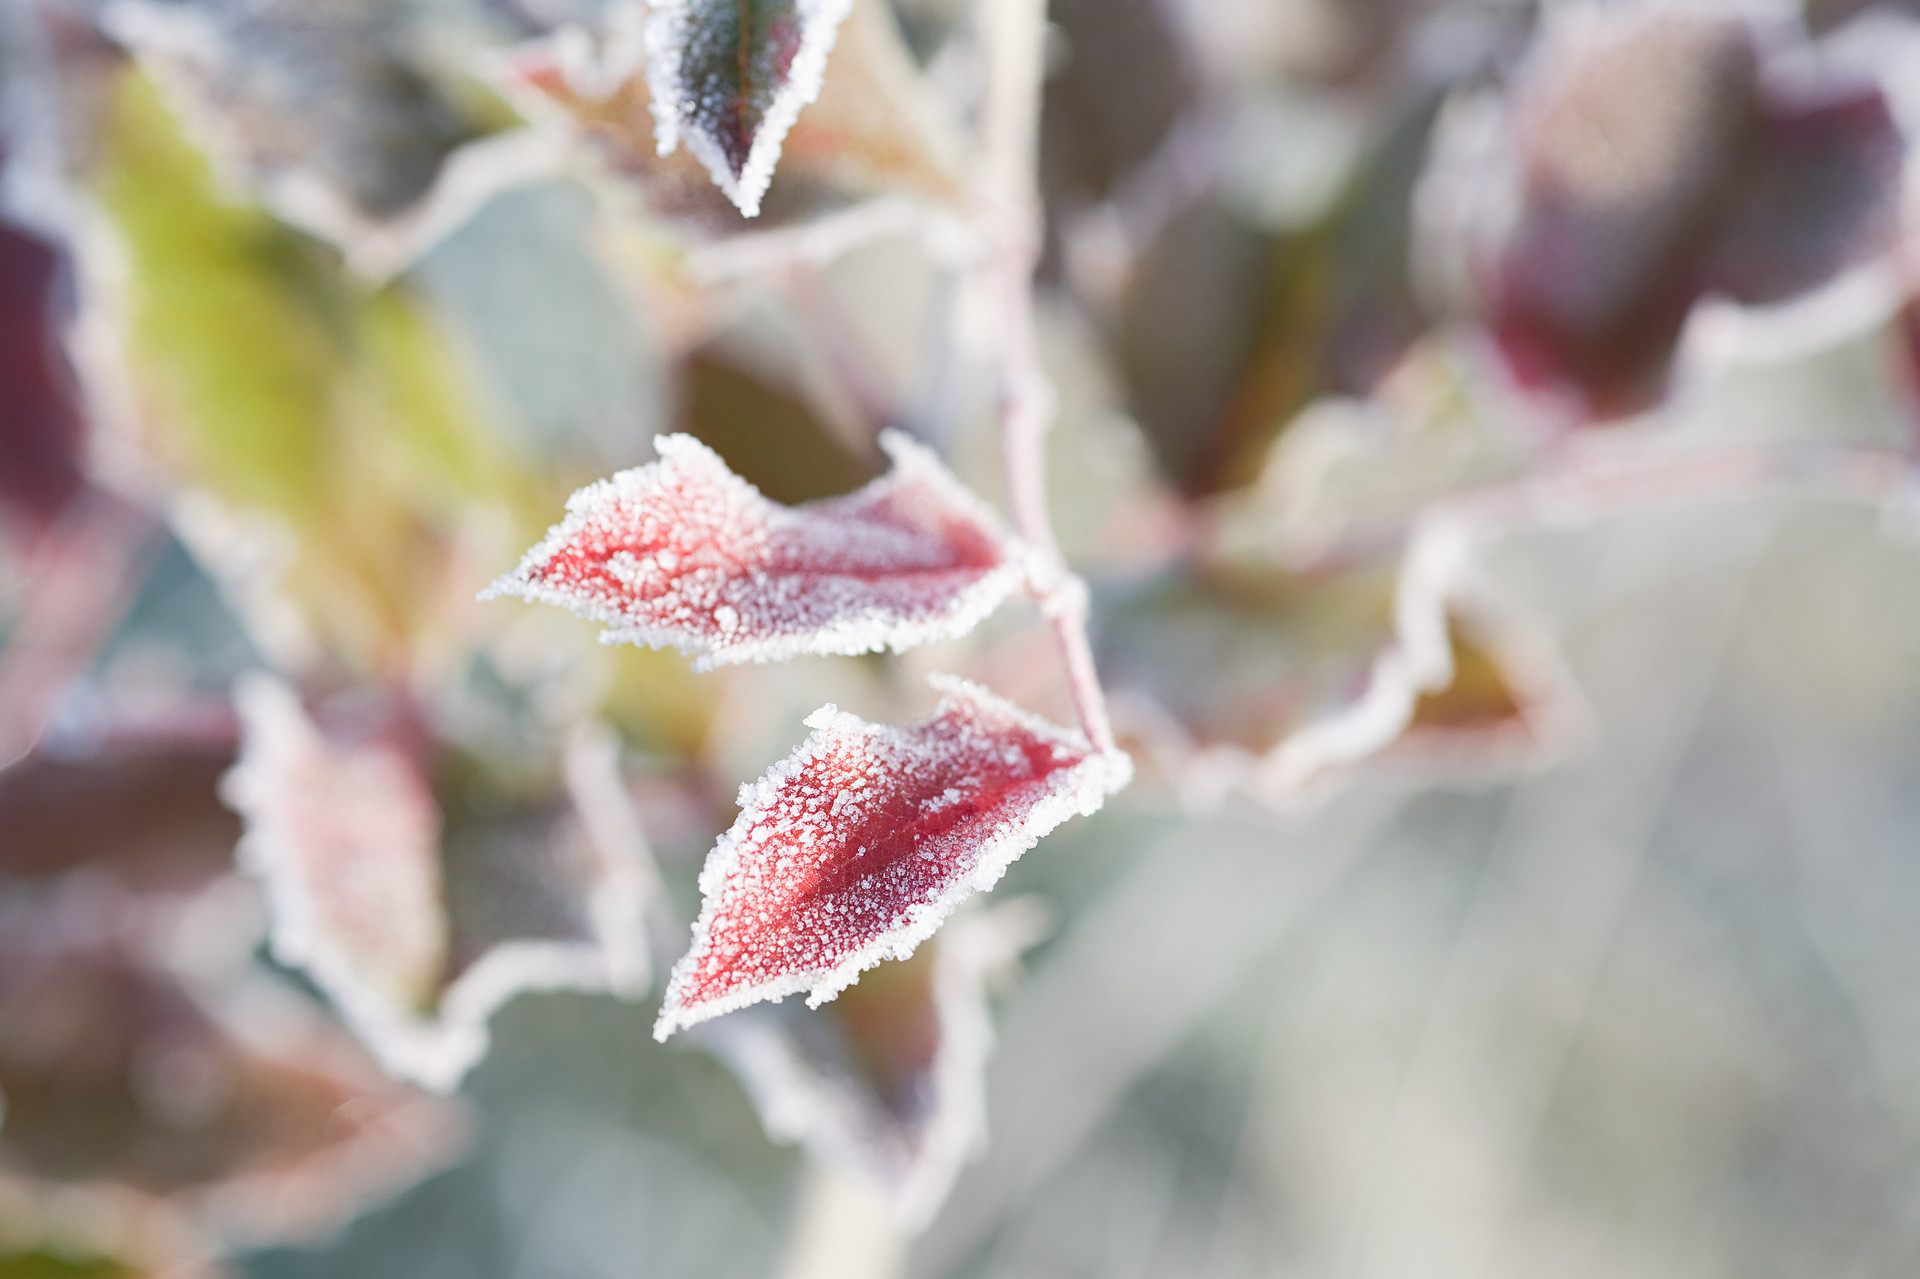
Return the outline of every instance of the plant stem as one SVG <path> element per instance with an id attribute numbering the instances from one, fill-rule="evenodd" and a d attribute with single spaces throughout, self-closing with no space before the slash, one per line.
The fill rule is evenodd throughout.
<path id="1" fill-rule="evenodd" d="M 1045 488 L 1045 439 L 1054 411 L 1054 394 L 1038 355 L 1032 282 L 1041 244 L 1042 215 L 1036 179 L 1041 90 L 1044 78 L 1045 0 L 982 0 L 981 38 L 987 73 L 982 119 L 984 211 L 990 255 L 986 267 L 1000 322 L 1001 419 L 1008 502 L 1018 531 L 1037 551 L 1041 564 L 1036 590 L 1055 637 L 1077 716 L 1091 744 L 1105 753 L 1116 749 L 1105 699 L 1099 683 L 1086 628 L 1087 596 L 1084 583 L 1068 569 L 1051 528 Z"/>

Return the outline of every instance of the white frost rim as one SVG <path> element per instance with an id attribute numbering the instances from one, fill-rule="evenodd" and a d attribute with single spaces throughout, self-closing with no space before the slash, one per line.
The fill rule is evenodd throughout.
<path id="1" fill-rule="evenodd" d="M 903 652 L 922 645 L 964 636 L 1035 579 L 1036 557 L 1025 543 L 1008 531 L 994 511 L 956 478 L 932 451 L 901 431 L 887 430 L 878 441 L 894 468 L 853 493 L 791 508 L 774 503 L 734 473 L 712 449 L 690 435 L 677 433 L 654 438 L 658 461 L 622 471 L 580 489 L 567 500 L 565 518 L 523 556 L 518 566 L 479 593 L 480 600 L 512 597 L 559 606 L 608 628 L 599 636 L 602 644 L 635 643 L 658 649 L 672 647 L 695 658 L 694 669 L 705 672 L 724 665 L 773 662 L 814 655 L 852 656 L 881 651 Z M 765 510 L 771 524 L 807 517 L 809 511 L 870 502 L 916 480 L 927 485 L 946 509 L 964 518 L 993 543 L 1002 561 L 952 597 L 942 611 L 924 620 L 903 620 L 878 611 L 851 613 L 813 631 L 748 639 L 722 644 L 672 628 L 638 625 L 619 610 L 537 581 L 535 574 L 605 506 L 623 501 L 644 502 L 667 467 L 711 467 Z"/>
<path id="2" fill-rule="evenodd" d="M 724 154 L 712 137 L 688 126 L 681 107 L 688 94 L 679 71 L 696 0 L 664 0 L 653 9 L 646 26 L 645 37 L 658 153 L 666 157 L 684 139 L 690 151 L 706 166 L 718 186 L 747 218 L 757 216 L 787 135 L 803 107 L 812 103 L 821 91 L 827 60 L 841 25 L 852 9 L 852 0 L 796 0 L 802 37 L 785 82 L 779 87 L 753 139 L 745 165 L 736 179 Z"/>
<path id="3" fill-rule="evenodd" d="M 677 1031 L 743 1007 L 806 992 L 810 1008 L 830 1001 L 864 972 L 887 959 L 907 959 L 972 892 L 990 890 L 1011 864 L 1047 834 L 1074 815 L 1090 816 L 1132 779 L 1132 759 L 1122 752 L 1096 753 L 1081 733 L 1062 729 L 1005 701 L 980 686 L 953 676 L 932 675 L 929 682 L 946 694 L 926 724 L 963 699 L 981 703 L 1044 738 L 1087 754 L 1081 762 L 1049 778 L 1049 792 L 1003 834 L 986 842 L 974 871 L 953 881 L 933 900 L 909 906 L 905 919 L 828 969 L 790 974 L 691 1006 L 680 1002 L 696 957 L 704 952 L 720 902 L 720 889 L 740 864 L 746 837 L 755 824 L 754 802 L 817 758 L 842 735 L 890 736 L 902 730 L 865 721 L 828 704 L 805 721 L 814 731 L 794 753 L 774 765 L 758 782 L 741 787 L 740 815 L 711 851 L 699 879 L 704 901 L 688 951 L 674 967 L 653 1034 L 661 1042 Z"/>

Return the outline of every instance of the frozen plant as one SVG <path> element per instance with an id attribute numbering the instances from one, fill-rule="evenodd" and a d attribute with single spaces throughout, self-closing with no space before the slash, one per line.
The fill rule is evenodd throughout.
<path id="1" fill-rule="evenodd" d="M 881 436 L 895 469 L 854 494 L 788 509 L 770 501 L 691 436 L 658 438 L 658 460 L 575 493 L 565 520 L 487 593 L 555 603 L 607 624 L 602 640 L 674 647 L 697 658 L 695 667 L 907 648 L 965 634 L 1016 590 L 1032 595 L 1052 626 L 1081 721 L 1079 733 L 1059 730 L 966 681 L 935 677 L 945 696 L 931 718 L 901 730 L 871 724 L 827 705 L 808 720 L 810 739 L 739 795 L 741 815 L 712 851 L 700 881 L 704 902 L 691 949 L 672 972 L 655 1037 L 753 1003 L 805 991 L 818 1007 L 883 959 L 906 959 L 972 891 L 990 889 L 1011 862 L 1071 814 L 1089 815 L 1132 778 L 1132 761 L 1116 746 L 1085 633 L 1086 587 L 1066 568 L 1050 531 L 1042 466 L 1051 395 L 1035 351 L 1030 284 L 1039 215 L 1032 176 L 1043 8 L 1032 0 L 999 0 L 989 5 L 991 85 L 986 123 L 992 196 L 981 215 L 1004 326 L 1001 349 L 1003 452 L 1018 534 L 1012 533 L 925 448 L 897 431 Z M 825 53 L 848 6 L 800 2 L 796 5 L 664 4 L 647 31 L 663 154 L 682 132 L 744 214 L 755 215 L 782 140 L 802 104 L 817 94 Z"/>

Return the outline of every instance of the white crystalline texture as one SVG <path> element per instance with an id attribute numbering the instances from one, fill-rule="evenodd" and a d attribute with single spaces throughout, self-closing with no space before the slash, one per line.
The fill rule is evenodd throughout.
<path id="1" fill-rule="evenodd" d="M 749 218 L 757 215 L 787 133 L 803 108 L 819 95 L 828 55 L 853 0 L 664 0 L 653 7 L 645 32 L 659 154 L 668 155 L 683 139 L 729 198 Z"/>
<path id="2" fill-rule="evenodd" d="M 1035 718 L 973 684 L 943 679 L 944 697 L 932 717 L 903 729 L 874 725 L 828 706 L 808 719 L 814 731 L 799 750 L 741 793 L 741 814 L 710 855 L 701 876 L 704 906 L 688 954 L 676 965 L 655 1032 L 658 1037 L 745 1005 L 807 990 L 810 1004 L 824 1003 L 885 957 L 904 958 L 971 892 L 990 888 L 1013 860 L 1073 813 L 1090 814 L 1131 777 L 1131 761 L 1122 754 L 1099 754 L 1082 737 Z"/>
<path id="3" fill-rule="evenodd" d="M 574 495 L 565 520 L 483 596 L 513 595 L 559 605 L 609 626 L 602 639 L 674 647 L 696 656 L 700 668 L 813 654 L 852 654 L 913 646 L 964 634 L 1028 581 L 1028 553 L 928 450 L 895 432 L 881 439 L 895 466 L 889 474 L 848 496 L 791 508 L 770 502 L 701 443 L 684 434 L 657 438 L 658 462 L 613 476 Z"/>

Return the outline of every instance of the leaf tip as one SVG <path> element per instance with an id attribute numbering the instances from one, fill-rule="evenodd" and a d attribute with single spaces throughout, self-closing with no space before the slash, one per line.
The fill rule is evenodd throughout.
<path id="1" fill-rule="evenodd" d="M 524 597 L 526 586 L 521 569 L 516 568 L 496 579 L 477 593 L 475 599 L 480 602 L 490 602 L 494 600 L 513 597 Z"/>

